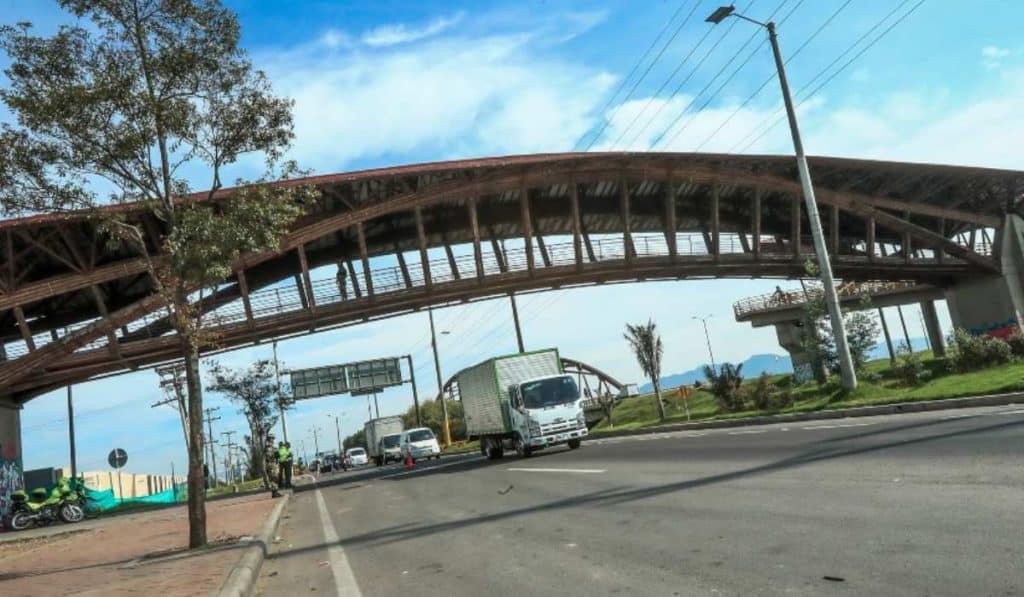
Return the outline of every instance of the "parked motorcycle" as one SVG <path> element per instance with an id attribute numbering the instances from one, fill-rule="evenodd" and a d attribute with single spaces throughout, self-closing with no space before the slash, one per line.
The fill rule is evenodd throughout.
<path id="1" fill-rule="evenodd" d="M 11 498 L 13 502 L 10 523 L 13 530 L 22 530 L 35 526 L 46 526 L 57 520 L 69 523 L 78 522 L 85 518 L 84 510 L 79 503 L 80 499 L 78 494 L 65 482 L 61 482 L 49 492 L 41 488 L 33 490 L 31 496 L 22 490 L 12 493 Z"/>

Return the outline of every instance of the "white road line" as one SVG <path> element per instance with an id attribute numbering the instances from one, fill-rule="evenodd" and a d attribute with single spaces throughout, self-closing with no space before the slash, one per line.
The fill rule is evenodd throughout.
<path id="1" fill-rule="evenodd" d="M 764 433 L 768 430 L 746 430 L 744 431 L 736 431 L 728 432 L 729 435 L 738 435 L 755 434 L 759 434 Z"/>
<path id="2" fill-rule="evenodd" d="M 799 429 L 808 430 L 828 429 L 841 428 L 860 427 L 873 425 L 877 423 L 870 422 L 868 423 L 854 423 L 846 424 L 824 425 L 808 426 L 802 427 Z"/>
<path id="3" fill-rule="evenodd" d="M 528 472 L 566 473 L 591 474 L 605 473 L 607 469 L 574 469 L 552 468 L 524 468 L 510 467 L 505 470 L 513 471 Z"/>
<path id="4" fill-rule="evenodd" d="M 322 525 L 325 542 L 328 546 L 328 559 L 334 581 L 336 593 L 339 597 L 346 596 L 361 597 L 361 592 L 343 549 L 340 544 L 340 539 L 328 512 L 326 504 L 320 489 L 315 490 L 317 504 Z"/>

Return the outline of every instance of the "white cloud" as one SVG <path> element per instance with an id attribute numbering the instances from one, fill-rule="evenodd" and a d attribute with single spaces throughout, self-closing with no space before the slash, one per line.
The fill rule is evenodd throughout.
<path id="1" fill-rule="evenodd" d="M 345 32 L 334 29 L 328 29 L 319 39 L 319 41 L 322 45 L 332 49 L 343 47 L 348 47 L 352 45 L 351 37 Z"/>
<path id="2" fill-rule="evenodd" d="M 448 17 L 440 17 L 419 28 L 411 27 L 403 23 L 382 25 L 369 30 L 362 34 L 361 39 L 366 45 L 373 47 L 385 47 L 417 41 L 434 36 L 459 23 L 465 15 L 460 12 Z"/>
<path id="3" fill-rule="evenodd" d="M 998 68 L 1002 65 L 1002 61 L 1010 55 L 1010 50 L 992 45 L 984 47 L 981 52 L 982 56 L 981 63 L 986 70 L 993 70 Z"/>
<path id="4" fill-rule="evenodd" d="M 268 56 L 257 62 L 269 72 L 278 92 L 295 99 L 295 140 L 293 156 L 318 171 L 338 171 L 357 160 L 422 152 L 434 158 L 567 150 L 590 124 L 590 115 L 614 81 L 611 75 L 548 55 L 534 54 L 531 34 L 508 34 L 474 38 L 441 39 L 415 48 L 368 54 L 356 51 L 316 52 L 307 48 L 287 55 Z"/>

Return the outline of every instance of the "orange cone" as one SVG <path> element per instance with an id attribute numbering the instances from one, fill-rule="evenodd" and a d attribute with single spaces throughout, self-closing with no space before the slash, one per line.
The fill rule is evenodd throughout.
<path id="1" fill-rule="evenodd" d="M 412 457 L 411 454 L 407 454 L 405 460 L 405 468 L 410 470 L 414 468 L 414 462 Z"/>

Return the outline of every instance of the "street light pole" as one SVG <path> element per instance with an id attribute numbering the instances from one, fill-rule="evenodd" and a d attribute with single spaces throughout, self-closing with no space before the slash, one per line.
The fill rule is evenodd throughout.
<path id="1" fill-rule="evenodd" d="M 282 394 L 282 389 L 277 351 L 277 343 L 275 340 L 272 345 L 273 347 L 274 367 L 275 371 L 277 395 L 277 402 L 281 421 L 282 431 L 282 438 L 284 442 L 288 443 L 288 432 L 287 425 L 284 402 L 284 398 Z"/>
<path id="2" fill-rule="evenodd" d="M 440 367 L 434 321 L 432 313 L 432 308 L 428 308 L 428 314 L 430 326 L 433 353 L 438 391 L 438 399 L 441 405 L 443 418 L 443 433 L 444 447 L 451 446 L 451 436 L 449 418 L 447 406 L 444 397 L 442 376 Z"/>
<path id="3" fill-rule="evenodd" d="M 340 433 L 340 416 L 336 415 L 335 417 L 336 425 L 336 430 L 338 446 L 338 454 L 341 459 L 344 455 L 343 445 Z"/>
<path id="4" fill-rule="evenodd" d="M 696 316 L 691 317 L 696 320 L 700 320 L 703 324 L 711 365 L 713 371 L 717 371 L 715 360 L 713 354 L 712 347 L 707 325 L 707 320 L 712 317 L 710 314 L 704 317 Z"/>
<path id="5" fill-rule="evenodd" d="M 800 134 L 796 115 L 785 72 L 784 64 L 778 43 L 774 22 L 763 23 L 734 12 L 734 6 L 722 6 L 709 16 L 705 21 L 717 24 L 729 16 L 733 16 L 767 28 L 772 48 L 791 132 L 804 199 L 819 271 L 819 277 L 824 287 L 825 298 L 837 351 L 843 387 L 849 391 L 856 389 L 857 381 L 849 348 L 838 297 L 836 291 L 829 257 L 825 243 L 813 186 Z"/>
<path id="6" fill-rule="evenodd" d="M 67 403 L 68 421 L 69 435 L 70 459 L 71 479 L 77 479 L 77 469 L 76 442 L 74 426 L 74 419 L 73 400 L 72 385 L 67 385 Z"/>

